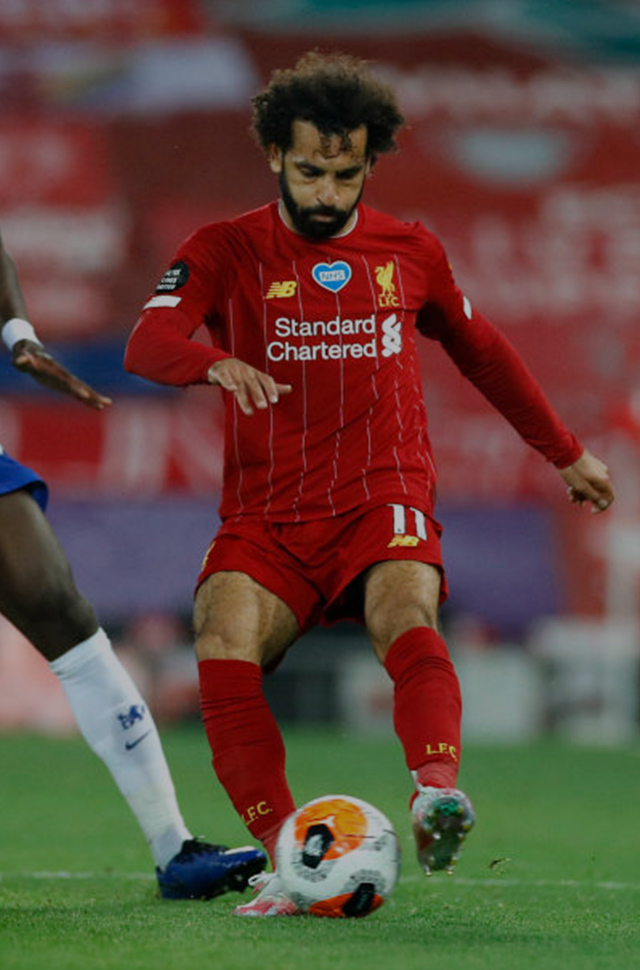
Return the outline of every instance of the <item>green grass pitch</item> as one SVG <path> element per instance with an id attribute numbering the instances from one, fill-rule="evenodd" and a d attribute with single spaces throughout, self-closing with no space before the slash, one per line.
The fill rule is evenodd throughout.
<path id="1" fill-rule="evenodd" d="M 547 742 L 521 747 L 466 747 L 461 782 L 475 801 L 479 819 L 454 876 L 423 877 L 413 855 L 407 809 L 409 784 L 398 743 L 392 738 L 354 738 L 340 732 L 287 732 L 289 778 L 298 803 L 325 793 L 347 792 L 369 800 L 390 815 L 403 845 L 403 874 L 392 899 L 368 919 L 348 921 L 312 919 L 244 920 L 231 916 L 237 894 L 208 903 L 157 900 L 149 854 L 139 831 L 103 767 L 80 740 L 0 735 L 0 966 L 5 970 L 186 970 L 191 967 L 218 970 L 425 970 L 608 970 L 638 966 L 640 947 L 640 883 L 638 837 L 640 794 L 640 751 L 635 749 L 593 750 Z M 162 733 L 185 815 L 194 831 L 212 840 L 243 844 L 248 838 L 213 775 L 203 732 L 196 726 Z"/>

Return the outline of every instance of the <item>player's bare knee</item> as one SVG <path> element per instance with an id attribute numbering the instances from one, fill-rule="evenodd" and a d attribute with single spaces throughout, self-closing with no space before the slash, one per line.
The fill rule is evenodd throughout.
<path id="1" fill-rule="evenodd" d="M 248 659 L 241 655 L 242 652 L 237 644 L 220 633 L 206 630 L 196 634 L 195 645 L 197 660 L 214 659 Z"/>
<path id="2" fill-rule="evenodd" d="M 223 616 L 210 610 L 196 609 L 194 615 L 195 651 L 198 660 L 246 660 L 257 662 L 255 646 L 251 637 L 243 636 L 243 629 L 232 622 L 227 622 Z"/>
<path id="3" fill-rule="evenodd" d="M 437 612 L 427 605 L 419 603 L 410 604 L 400 607 L 390 601 L 381 601 L 368 609 L 365 615 L 365 623 L 375 652 L 379 660 L 383 662 L 389 649 L 394 641 L 404 633 L 411 629 L 419 627 L 426 627 L 438 631 L 438 623 Z"/>

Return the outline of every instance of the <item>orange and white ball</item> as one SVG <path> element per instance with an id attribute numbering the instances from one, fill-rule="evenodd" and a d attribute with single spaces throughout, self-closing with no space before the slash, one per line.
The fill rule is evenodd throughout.
<path id="1" fill-rule="evenodd" d="M 302 912 L 329 917 L 363 917 L 377 909 L 394 889 L 400 870 L 400 849 L 398 839 L 390 820 L 375 807 L 360 799 L 344 794 L 323 796 L 305 804 L 286 820 L 279 834 L 276 849 L 276 868 L 286 892 Z"/>

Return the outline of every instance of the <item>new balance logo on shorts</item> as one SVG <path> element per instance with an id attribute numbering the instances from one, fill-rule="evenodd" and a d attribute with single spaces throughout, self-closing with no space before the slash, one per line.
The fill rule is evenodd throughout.
<path id="1" fill-rule="evenodd" d="M 417 547 L 420 541 L 421 541 L 419 537 L 410 535 L 395 535 L 388 544 L 388 548 L 399 547 Z"/>
<path id="2" fill-rule="evenodd" d="M 388 548 L 397 547 L 415 547 L 421 541 L 427 541 L 426 518 L 424 513 L 418 509 L 397 504 L 392 502 L 389 506 L 393 513 L 393 528 L 394 536 L 388 544 Z"/>

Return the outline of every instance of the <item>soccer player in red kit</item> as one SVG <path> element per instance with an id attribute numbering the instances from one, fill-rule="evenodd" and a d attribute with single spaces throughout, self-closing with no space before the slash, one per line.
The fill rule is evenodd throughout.
<path id="1" fill-rule="evenodd" d="M 278 71 L 254 101 L 254 129 L 280 186 L 280 200 L 230 221 L 204 226 L 183 244 L 145 307 L 127 346 L 126 369 L 161 383 L 221 385 L 226 405 L 225 461 L 220 530 L 209 549 L 199 579 L 194 609 L 203 719 L 217 774 L 251 833 L 262 841 L 272 858 L 281 823 L 295 808 L 285 775 L 283 740 L 261 690 L 262 671 L 274 668 L 299 635 L 317 623 L 348 617 L 364 622 L 376 654 L 394 683 L 394 722 L 414 784 L 411 812 L 419 860 L 425 871 L 452 868 L 475 817 L 469 798 L 456 787 L 460 753 L 460 693 L 457 677 L 438 629 L 438 606 L 447 594 L 434 507 L 434 472 L 415 341 L 423 337 L 440 344 L 462 372 L 560 473 L 573 501 L 604 511 L 614 499 L 607 469 L 565 427 L 511 345 L 456 287 L 442 244 L 418 223 L 408 224 L 365 206 L 360 197 L 378 156 L 395 148 L 395 134 L 403 122 L 394 93 L 355 58 L 308 53 L 293 69 Z M 236 910 L 239 915 L 290 915 L 297 911 L 275 872 L 259 876 L 254 900 Z M 203 322 L 212 336 L 212 347 L 190 339 Z"/>

